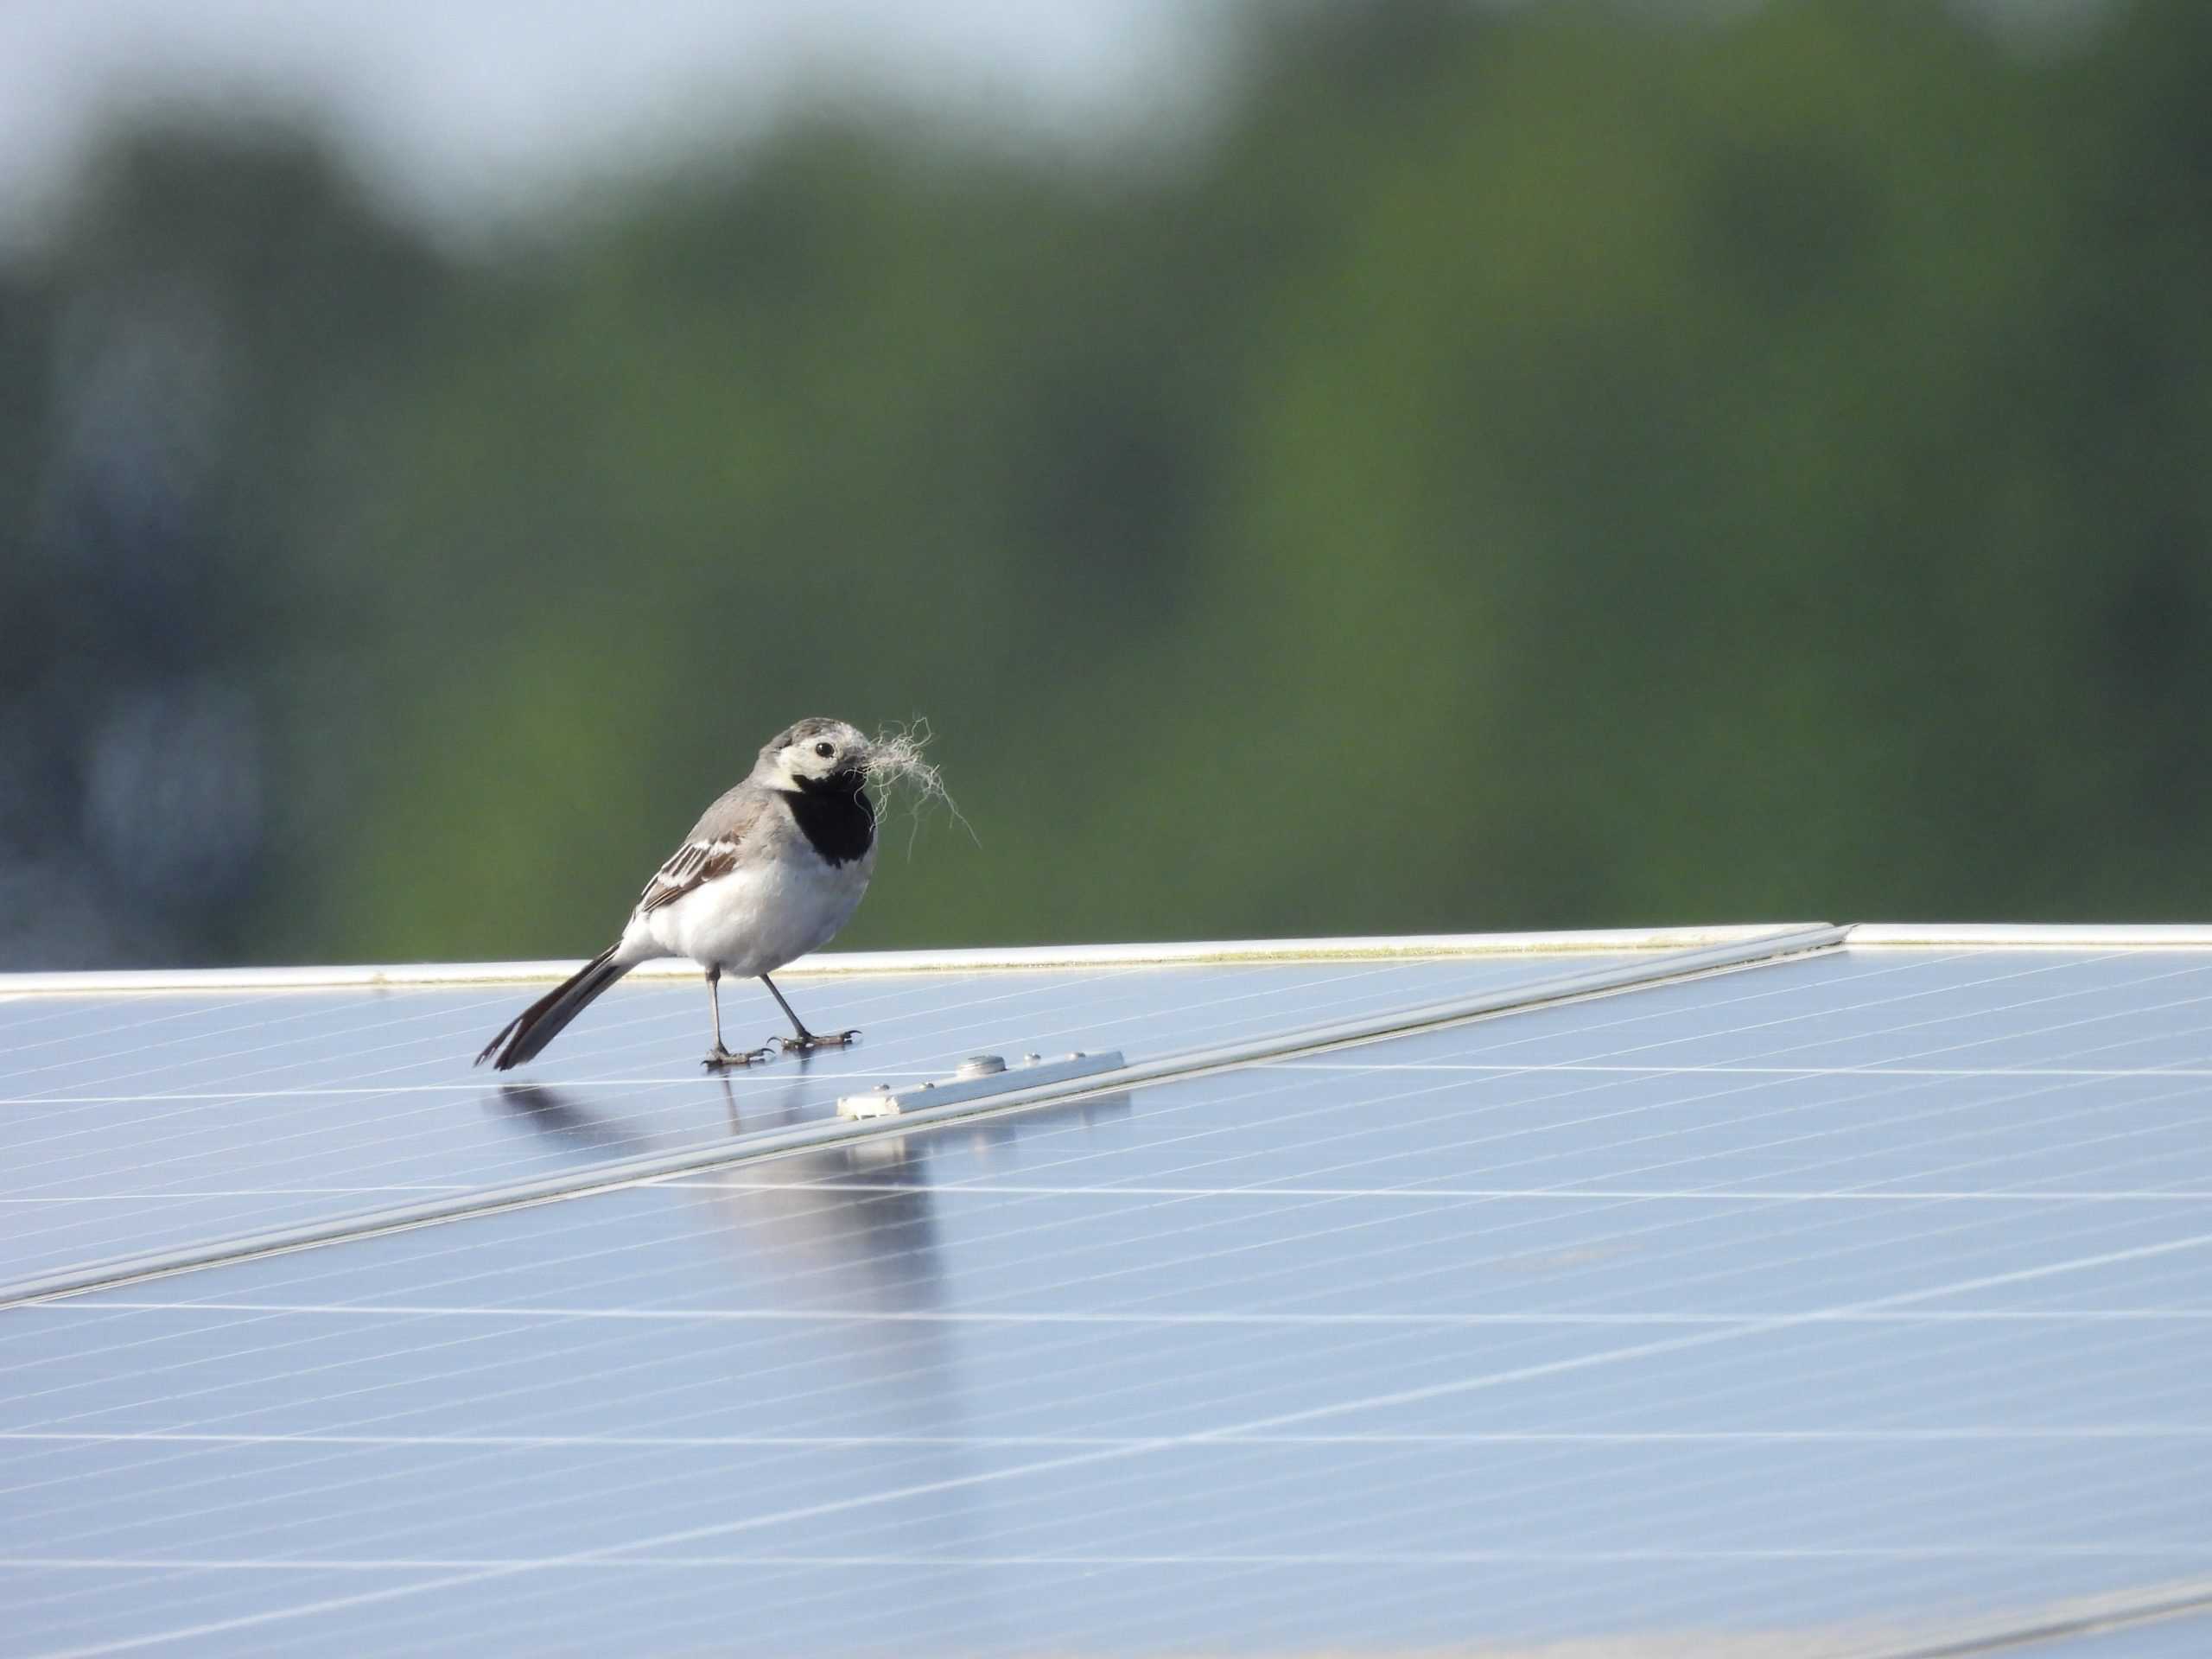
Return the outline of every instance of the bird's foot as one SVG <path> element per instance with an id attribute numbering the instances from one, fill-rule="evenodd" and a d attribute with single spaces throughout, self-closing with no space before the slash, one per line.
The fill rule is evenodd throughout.
<path id="1" fill-rule="evenodd" d="M 709 1071 L 719 1071 L 764 1063 L 775 1058 L 777 1052 L 772 1046 L 766 1046 L 753 1051 L 734 1052 L 717 1044 L 702 1060 L 702 1067 Z"/>
<path id="2" fill-rule="evenodd" d="M 824 1035 L 804 1031 L 797 1038 L 779 1036 L 772 1039 L 783 1053 L 794 1053 L 804 1056 L 820 1049 L 847 1047 L 856 1044 L 862 1033 L 857 1028 Z"/>

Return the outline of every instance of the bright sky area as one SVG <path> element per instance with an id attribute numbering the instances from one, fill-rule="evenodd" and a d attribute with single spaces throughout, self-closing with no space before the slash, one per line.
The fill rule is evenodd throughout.
<path id="1" fill-rule="evenodd" d="M 493 0 L 9 0 L 0 6 L 0 248 L 29 239 L 117 110 L 178 104 L 247 114 L 304 112 L 338 132 L 371 181 L 398 204 L 455 229 L 533 207 L 573 186 L 755 130 L 799 89 L 833 83 L 988 113 L 1016 130 L 1065 130 L 1142 124 L 1178 105 L 1203 78 L 1211 26 L 1231 14 L 1237 0 L 632 0 L 620 7 Z M 1954 0 L 2039 37 L 2067 31 L 2110 0 Z M 1756 0 L 1647 0 L 1686 10 Z"/>
<path id="2" fill-rule="evenodd" d="M 1000 113 L 1013 126 L 1064 130 L 1125 117 L 1185 88 L 1204 48 L 1203 19 L 1223 15 L 1217 0 L 635 0 L 620 7 L 548 4 L 531 0 L 13 0 L 0 8 L 0 244 L 31 234 L 118 111 L 172 105 L 251 115 L 306 113 L 340 133 L 372 180 L 400 203 L 454 226 L 489 209 L 526 207 L 549 192 L 757 128 L 798 90 L 826 83 Z"/>

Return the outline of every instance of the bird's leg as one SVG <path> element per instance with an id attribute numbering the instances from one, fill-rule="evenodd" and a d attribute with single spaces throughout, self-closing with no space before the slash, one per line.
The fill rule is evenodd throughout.
<path id="1" fill-rule="evenodd" d="M 702 1064 L 708 1071 L 719 1071 L 751 1065 L 772 1058 L 772 1050 L 768 1046 L 742 1053 L 734 1053 L 724 1047 L 720 1025 L 718 986 L 720 973 L 719 968 L 709 968 L 706 974 L 713 1019 L 713 1046 Z"/>
<path id="2" fill-rule="evenodd" d="M 778 1038 L 772 1040 L 779 1044 L 785 1052 L 806 1054 L 818 1048 L 847 1046 L 857 1040 L 861 1034 L 857 1028 L 828 1035 L 818 1035 L 809 1031 L 765 972 L 760 978 L 795 1028 L 796 1038 Z"/>

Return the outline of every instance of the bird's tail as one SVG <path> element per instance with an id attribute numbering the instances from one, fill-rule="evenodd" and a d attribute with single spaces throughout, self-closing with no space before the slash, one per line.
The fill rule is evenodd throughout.
<path id="1" fill-rule="evenodd" d="M 614 960 L 619 944 L 601 953 L 567 980 L 525 1008 L 497 1033 L 475 1059 L 478 1065 L 492 1060 L 496 1070 L 508 1070 L 533 1059 L 582 1009 L 629 971 L 631 964 Z"/>

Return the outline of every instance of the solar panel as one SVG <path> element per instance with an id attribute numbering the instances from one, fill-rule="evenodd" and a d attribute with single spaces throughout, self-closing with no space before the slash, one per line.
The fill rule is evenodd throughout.
<path id="1" fill-rule="evenodd" d="M 2204 1633 L 2202 1626 L 2190 1622 L 2174 1623 L 2160 1622 L 2086 1634 L 2068 1643 L 2066 1652 L 2070 1659 L 2197 1659 L 2202 1653 Z"/>
<path id="2" fill-rule="evenodd" d="M 0 1581 L 19 1650 L 289 1652 L 318 1639 L 360 1653 L 496 1649 L 1027 1653 L 1411 1651 L 1604 1640 L 1607 1655 L 2005 1652 L 2031 1634 L 2083 1659 L 2199 1651 L 2212 1585 L 2205 1333 L 2212 1322 L 2212 1145 L 2199 1104 L 2212 1064 L 2212 952 L 1853 948 L 967 1122 L 875 1128 L 862 1138 L 622 1190 L 247 1262 L 8 1312 L 0 1393 Z M 610 1090 L 502 1131 L 558 1150 L 624 1131 Z"/>
<path id="3" fill-rule="evenodd" d="M 1510 951 L 1437 957 L 1175 966 L 1096 959 L 1055 972 L 909 973 L 841 976 L 817 988 L 821 999 L 868 1025 L 868 1046 L 709 1079 L 667 1056 L 700 1040 L 701 982 L 619 986 L 576 1041 L 515 1081 L 471 1069 L 479 1038 L 524 995 L 512 987 L 229 991 L 180 996 L 45 995 L 0 1011 L 0 1084 L 10 1210 L 27 1218 L 0 1247 L 0 1298 L 83 1280 L 86 1264 L 188 1251 L 257 1230 L 346 1232 L 368 1205 L 414 1219 L 478 1207 L 480 1194 L 586 1185 L 623 1172 L 693 1162 L 830 1116 L 840 1095 L 883 1078 L 893 1088 L 943 1077 L 978 1046 L 1053 1055 L 1076 1037 L 1095 1049 L 1127 1039 L 1155 1056 L 1192 1046 L 1221 1053 L 1317 1020 L 1388 1021 L 1406 1007 L 1514 996 L 1560 982 L 1664 974 L 1682 963 L 1754 956 L 1790 944 L 1799 933 L 1745 930 L 1687 951 Z"/>
<path id="4" fill-rule="evenodd" d="M 978 1046 L 1050 1051 L 1138 1039 L 1148 1046 L 1228 1039 L 1287 1024 L 1523 982 L 1559 972 L 1557 957 L 1511 956 L 1431 962 L 1382 961 L 835 978 L 791 989 L 819 1019 L 865 1028 L 863 1046 L 707 1080 L 696 1064 L 707 1044 L 706 997 L 699 980 L 620 985 L 529 1071 L 499 1077 L 469 1065 L 485 1039 L 535 991 L 521 987 L 29 996 L 0 1007 L 0 1151 L 10 1210 L 30 1212 L 0 1240 L 0 1283 L 68 1262 L 442 1192 L 465 1192 L 586 1161 L 700 1144 L 826 1115 L 840 1091 L 874 1080 L 939 1077 Z M 753 987 L 730 985 L 723 1000 L 734 1030 L 772 1029 L 776 1014 Z"/>

